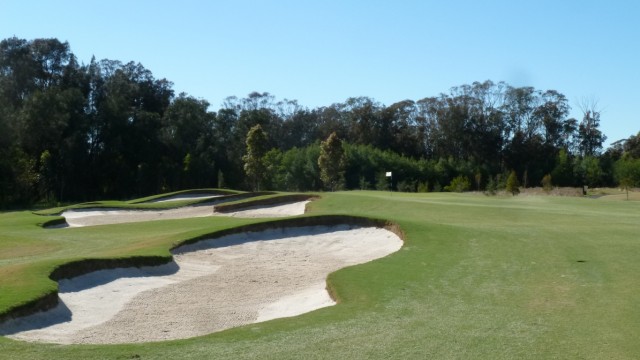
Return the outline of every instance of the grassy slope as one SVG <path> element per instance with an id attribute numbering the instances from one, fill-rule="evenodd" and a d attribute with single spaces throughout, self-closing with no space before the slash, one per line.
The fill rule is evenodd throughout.
<path id="1" fill-rule="evenodd" d="M 323 199 L 311 204 L 313 214 L 337 213 L 385 218 L 398 222 L 406 234 L 406 244 L 400 252 L 375 262 L 342 270 L 329 277 L 343 304 L 293 318 L 246 326 L 195 339 L 151 344 L 104 346 L 69 346 L 30 344 L 0 338 L 0 358 L 130 358 L 138 355 L 143 358 L 439 358 L 537 359 L 554 358 L 630 359 L 640 357 L 640 292 L 637 285 L 640 266 L 640 203 L 574 198 L 536 197 L 491 198 L 475 195 L 441 194 L 393 194 L 378 192 L 349 192 L 323 195 Z M 176 220 L 143 224 L 126 224 L 95 228 L 44 230 L 33 225 L 42 219 L 26 213 L 0 213 L 0 286 L 21 285 L 22 279 L 5 280 L 27 263 L 41 271 L 54 259 L 77 256 L 84 253 L 114 256 L 126 254 L 165 254 L 169 245 L 180 239 L 249 221 L 223 218 Z M 0 288 L 0 306 L 6 303 L 4 291 Z"/>

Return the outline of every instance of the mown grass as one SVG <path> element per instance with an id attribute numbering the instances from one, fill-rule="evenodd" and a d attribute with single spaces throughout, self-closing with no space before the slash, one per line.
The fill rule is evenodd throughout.
<path id="1" fill-rule="evenodd" d="M 640 202 L 541 196 L 495 197 L 466 194 L 406 194 L 378 192 L 347 192 L 326 194 L 309 205 L 311 215 L 342 214 L 389 219 L 400 225 L 406 237 L 404 246 L 398 253 L 370 263 L 347 268 L 330 275 L 329 282 L 342 304 L 296 317 L 249 325 L 193 339 L 147 344 L 96 346 L 32 344 L 0 338 L 0 358 L 189 358 L 261 358 L 284 359 L 366 358 L 573 359 L 632 359 L 640 357 L 640 277 Z M 35 225 L 43 219 L 28 212 L 0 213 L 0 309 L 54 285 L 45 277 L 53 262 L 85 256 L 167 255 L 169 246 L 179 241 L 220 229 L 257 221 L 218 217 L 68 229 L 46 230 Z"/>

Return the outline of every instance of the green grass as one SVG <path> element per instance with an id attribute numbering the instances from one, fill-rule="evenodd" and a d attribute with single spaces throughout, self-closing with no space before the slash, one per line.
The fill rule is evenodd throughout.
<path id="1" fill-rule="evenodd" d="M 640 358 L 640 201 L 605 201 L 601 199 L 535 196 L 495 197 L 467 194 L 408 194 L 358 191 L 326 194 L 310 204 L 311 215 L 344 214 L 388 219 L 400 225 L 406 236 L 404 247 L 395 254 L 367 264 L 346 268 L 330 275 L 329 280 L 341 302 L 338 306 L 322 309 L 301 316 L 249 325 L 193 339 L 146 344 L 104 346 L 32 344 L 0 337 L 0 358 L 36 359 L 91 358 L 95 359 L 162 358 L 200 359 L 204 358 L 337 359 L 351 358 L 518 359 L 631 359 Z M 46 277 L 54 264 L 83 257 L 120 257 L 132 255 L 167 255 L 171 244 L 220 229 L 263 220 L 216 217 L 83 228 L 47 230 L 36 225 L 43 219 L 28 212 L 0 213 L 0 310 L 27 300 L 56 285 Z"/>

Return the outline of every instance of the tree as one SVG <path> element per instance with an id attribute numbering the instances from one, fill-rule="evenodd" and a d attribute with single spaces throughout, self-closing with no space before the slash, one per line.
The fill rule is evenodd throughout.
<path id="1" fill-rule="evenodd" d="M 599 155 L 602 145 L 607 138 L 599 129 L 600 117 L 600 112 L 598 109 L 597 100 L 591 99 L 584 99 L 579 106 L 583 113 L 583 119 L 578 128 L 578 146 L 581 156 L 590 156 Z"/>
<path id="2" fill-rule="evenodd" d="M 600 158 L 593 156 L 587 156 L 576 162 L 575 167 L 574 173 L 580 182 L 581 181 L 583 186 L 586 185 L 590 187 L 594 187 L 600 184 L 603 176 L 603 172 L 600 163 Z"/>
<path id="3" fill-rule="evenodd" d="M 262 183 L 266 175 L 266 167 L 264 163 L 264 157 L 267 152 L 267 136 L 260 125 L 255 125 L 248 131 L 246 139 L 246 149 L 247 153 L 243 157 L 244 165 L 244 169 L 250 183 L 250 185 L 254 191 L 259 191 L 261 183 Z"/>
<path id="4" fill-rule="evenodd" d="M 626 153 L 630 156 L 634 158 L 640 158 L 640 132 L 638 132 L 638 134 L 630 137 L 624 141 L 623 148 L 625 152 Z"/>
<path id="5" fill-rule="evenodd" d="M 506 183 L 506 191 L 510 192 L 513 196 L 518 195 L 520 191 L 519 188 L 519 182 L 515 171 L 511 171 Z"/>
<path id="6" fill-rule="evenodd" d="M 320 155 L 318 159 L 318 165 L 320 169 L 320 177 L 326 188 L 327 188 L 334 192 L 341 184 L 344 178 L 344 151 L 342 146 L 342 142 L 334 131 L 327 139 L 321 143 L 320 151 Z"/>
<path id="7" fill-rule="evenodd" d="M 460 175 L 452 180 L 450 184 L 444 188 L 446 191 L 455 192 L 463 192 L 469 190 L 470 186 L 470 182 L 466 176 L 464 176 Z"/>
<path id="8" fill-rule="evenodd" d="M 640 159 L 634 159 L 630 157 L 626 156 L 616 162 L 614 169 L 614 176 L 620 187 L 626 191 L 627 201 L 629 198 L 629 189 L 634 187 L 640 185 Z"/>
<path id="9" fill-rule="evenodd" d="M 543 177 L 541 182 L 543 189 L 546 193 L 550 193 L 553 188 L 552 179 L 551 175 L 549 174 L 548 174 Z"/>

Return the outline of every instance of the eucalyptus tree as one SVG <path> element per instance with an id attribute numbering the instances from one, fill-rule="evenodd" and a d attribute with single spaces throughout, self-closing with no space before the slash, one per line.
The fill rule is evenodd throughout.
<path id="1" fill-rule="evenodd" d="M 583 118 L 579 125 L 577 137 L 580 155 L 584 157 L 598 155 L 602 149 L 603 145 L 607 138 L 599 129 L 601 111 L 599 110 L 597 100 L 593 99 L 583 99 L 579 105 L 579 106 L 583 113 Z"/>
<path id="2" fill-rule="evenodd" d="M 267 136 L 259 124 L 252 127 L 247 134 L 246 141 L 246 153 L 243 157 L 244 169 L 251 187 L 255 191 L 259 191 L 262 183 L 267 175 L 264 159 L 268 149 L 267 140 Z"/>
<path id="3" fill-rule="evenodd" d="M 328 190 L 333 191 L 338 189 L 342 184 L 344 180 L 344 175 L 345 157 L 341 139 L 337 135 L 336 133 L 332 133 L 326 140 L 321 143 L 320 148 L 320 153 L 318 159 L 318 164 L 320 172 L 320 179 Z"/>

